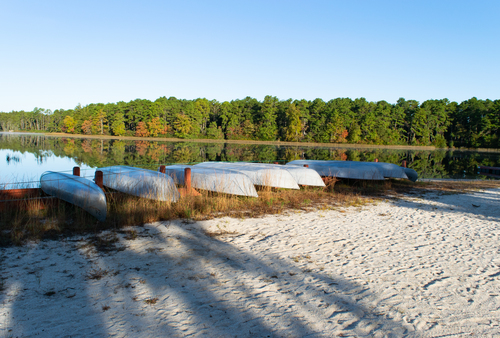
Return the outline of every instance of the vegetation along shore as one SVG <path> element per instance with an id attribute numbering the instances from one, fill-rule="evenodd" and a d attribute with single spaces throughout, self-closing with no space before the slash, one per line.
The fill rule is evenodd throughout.
<path id="1" fill-rule="evenodd" d="M 373 181 L 341 181 L 331 178 L 327 183 L 326 188 L 304 187 L 299 190 L 275 189 L 264 187 L 260 189 L 258 198 L 241 197 L 232 195 L 219 194 L 201 190 L 199 196 L 189 195 L 176 203 L 154 201 L 120 193 L 107 189 L 108 214 L 105 222 L 100 222 L 81 209 L 61 200 L 47 201 L 40 199 L 27 198 L 19 200 L 14 208 L 8 207 L 3 208 L 0 223 L 0 245 L 21 244 L 28 240 L 57 237 L 62 234 L 97 232 L 107 229 L 118 229 L 128 226 L 139 225 L 159 221 L 165 221 L 177 219 L 185 219 L 196 221 L 218 218 L 226 216 L 237 218 L 252 218 L 270 214 L 282 214 L 290 210 L 310 211 L 315 210 L 333 210 L 340 207 L 359 206 L 371 203 L 379 199 L 398 198 L 406 194 L 420 194 L 431 191 L 446 193 L 461 193 L 473 190 L 499 188 L 500 181 L 468 181 L 412 182 L 399 180 Z"/>
<path id="2" fill-rule="evenodd" d="M 33 111 L 0 112 L 0 131 L 30 131 L 92 135 L 126 136 L 237 141 L 278 141 L 288 142 L 412 146 L 483 148 L 500 148 L 500 100 L 482 100 L 474 97 L 461 103 L 453 102 L 447 99 L 429 100 L 422 102 L 400 98 L 394 105 L 384 101 L 370 102 L 363 98 L 337 98 L 326 102 L 321 99 L 309 100 L 280 100 L 276 97 L 266 96 L 262 102 L 250 97 L 224 102 L 202 98 L 191 100 L 161 97 L 154 101 L 139 99 L 133 101 L 102 104 L 94 103 L 68 110 L 60 109 L 53 111 L 36 107 Z"/>

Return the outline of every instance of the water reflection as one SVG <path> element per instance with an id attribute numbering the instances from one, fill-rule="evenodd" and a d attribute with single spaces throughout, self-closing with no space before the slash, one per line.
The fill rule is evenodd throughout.
<path id="1" fill-rule="evenodd" d="M 378 160 L 382 162 L 388 162 L 400 165 L 404 160 L 410 168 L 415 169 L 422 178 L 477 178 L 477 165 L 500 166 L 500 153 L 437 150 L 433 151 L 423 150 L 390 149 L 374 148 L 363 149 L 323 147 L 286 146 L 255 144 L 204 143 L 186 142 L 164 142 L 137 140 L 112 140 L 48 137 L 40 135 L 0 133 L 0 158 L 6 158 L 6 165 L 2 165 L 2 176 L 0 182 L 5 182 L 5 175 L 32 175 L 37 181 L 40 174 L 47 170 L 71 172 L 73 166 L 77 165 L 81 167 L 86 176 L 93 176 L 92 168 L 114 165 L 131 165 L 145 168 L 156 169 L 159 164 L 200 162 L 207 161 L 250 161 L 283 163 L 297 159 L 368 161 Z"/>
<path id="2" fill-rule="evenodd" d="M 19 157 L 12 154 L 7 154 L 6 156 L 6 160 L 7 164 L 10 164 L 11 160 L 12 161 L 16 163 L 19 163 L 20 162 L 20 158 Z"/>

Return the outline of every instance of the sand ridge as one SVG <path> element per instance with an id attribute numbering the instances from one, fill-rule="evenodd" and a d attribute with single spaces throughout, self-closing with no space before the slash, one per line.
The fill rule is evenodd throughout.
<path id="1" fill-rule="evenodd" d="M 0 337 L 46 336 L 189 337 L 258 337 L 407 336 L 411 337 L 464 336 L 494 336 L 500 334 L 500 188 L 459 195 L 430 193 L 412 195 L 367 206 L 269 216 L 253 219 L 223 218 L 200 222 L 159 222 L 129 229 L 122 233 L 103 232 L 97 237 L 81 236 L 0 249 Z"/>

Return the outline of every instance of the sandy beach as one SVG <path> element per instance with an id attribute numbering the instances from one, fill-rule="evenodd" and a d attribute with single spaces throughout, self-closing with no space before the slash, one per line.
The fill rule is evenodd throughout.
<path id="1" fill-rule="evenodd" d="M 223 218 L 200 222 L 181 221 L 161 222 L 123 229 L 119 232 L 105 232 L 95 236 L 77 236 L 31 243 L 21 247 L 0 248 L 0 337 L 332 337 L 336 336 L 353 337 L 430 337 L 497 336 L 500 332 L 500 188 L 464 194 L 434 193 L 416 194 L 379 201 L 365 206 L 276 215 L 253 219 Z"/>

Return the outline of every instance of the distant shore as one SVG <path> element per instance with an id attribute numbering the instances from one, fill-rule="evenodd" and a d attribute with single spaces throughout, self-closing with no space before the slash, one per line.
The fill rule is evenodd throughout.
<path id="1" fill-rule="evenodd" d="M 162 142 L 180 142 L 203 143 L 217 143 L 240 144 L 256 144 L 282 146 L 309 147 L 314 147 L 358 149 L 390 149 L 413 150 L 427 150 L 431 151 L 435 150 L 456 151 L 493 152 L 500 152 L 500 149 L 490 148 L 437 148 L 434 146 L 421 146 L 399 145 L 378 145 L 362 144 L 340 143 L 326 143 L 304 142 L 267 141 L 251 140 L 237 140 L 215 139 L 187 139 L 160 137 L 146 137 L 124 136 L 98 135 L 73 134 L 59 133 L 18 132 L 17 132 L 0 132 L 0 134 L 20 134 L 43 135 L 49 137 L 83 138 L 109 140 L 151 141 Z"/>
<path id="2" fill-rule="evenodd" d="M 214 139 L 183 139 L 177 138 L 155 137 L 116 136 L 102 135 L 64 134 L 66 133 L 45 133 L 44 135 L 52 137 L 66 137 L 81 138 L 104 139 L 135 140 L 173 142 L 211 143 L 249 144 L 256 144 L 284 146 L 324 147 L 345 148 L 377 148 L 400 149 L 429 150 L 435 150 L 435 146 L 425 146 L 375 145 L 354 144 L 342 143 L 325 143 L 303 142 L 266 141 L 250 140 L 236 140 Z"/>
<path id="3" fill-rule="evenodd" d="M 472 151 L 485 152 L 500 152 L 500 149 L 486 148 L 437 148 L 434 146 L 421 146 L 399 145 L 375 145 L 361 144 L 339 143 L 326 143 L 304 142 L 267 141 L 249 140 L 236 140 L 214 139 L 183 139 L 177 138 L 155 137 L 116 136 L 104 135 L 65 134 L 67 133 L 44 133 L 45 136 L 54 137 L 65 137 L 80 138 L 103 139 L 132 140 L 154 141 L 173 142 L 213 143 L 246 144 L 257 144 L 283 146 L 323 147 L 334 148 L 367 149 L 377 149 L 381 148 L 390 149 L 427 150 L 435 150 L 439 149 L 446 150 Z"/>

